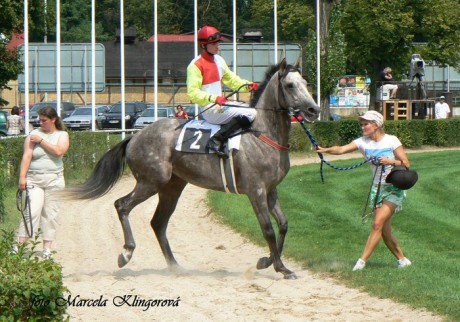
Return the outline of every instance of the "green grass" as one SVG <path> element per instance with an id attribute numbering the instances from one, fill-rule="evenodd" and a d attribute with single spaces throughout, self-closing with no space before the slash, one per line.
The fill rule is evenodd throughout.
<path id="1" fill-rule="evenodd" d="M 382 241 L 371 256 L 365 270 L 358 272 L 351 272 L 354 263 L 361 254 L 371 228 L 371 221 L 363 225 L 361 219 L 372 177 L 368 164 L 350 171 L 337 171 L 326 166 L 324 173 L 325 183 L 321 184 L 318 164 L 294 167 L 278 188 L 281 205 L 289 220 L 289 231 L 286 239 L 284 255 L 294 259 L 310 270 L 334 277 L 350 286 L 362 289 L 378 297 L 389 298 L 416 308 L 425 308 L 454 321 L 460 321 L 460 200 L 460 165 L 460 151 L 447 151 L 443 152 L 410 154 L 412 168 L 419 173 L 419 181 L 409 192 L 402 211 L 393 215 L 393 230 L 407 256 L 414 265 L 404 270 L 397 270 L 396 261 Z M 246 197 L 214 192 L 210 192 L 208 200 L 220 219 L 258 244 L 266 246 L 259 226 L 252 209 Z M 337 166 L 350 166 L 362 160 L 334 161 Z"/>

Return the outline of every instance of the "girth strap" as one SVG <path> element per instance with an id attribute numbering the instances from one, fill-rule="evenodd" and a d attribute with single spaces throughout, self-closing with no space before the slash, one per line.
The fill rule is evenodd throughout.
<path id="1" fill-rule="evenodd" d="M 234 193 L 239 194 L 236 181 L 234 169 L 234 163 L 233 154 L 232 150 L 227 154 L 229 154 L 229 158 L 219 158 L 222 182 L 224 189 L 226 193 Z"/>

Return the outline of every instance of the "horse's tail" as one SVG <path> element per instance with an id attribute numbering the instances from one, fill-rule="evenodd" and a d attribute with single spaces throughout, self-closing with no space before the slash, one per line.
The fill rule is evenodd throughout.
<path id="1" fill-rule="evenodd" d="M 132 137 L 128 137 L 109 150 L 98 162 L 91 175 L 85 183 L 81 185 L 67 189 L 65 190 L 71 198 L 78 199 L 95 199 L 104 195 L 109 192 L 112 188 L 119 180 L 123 173 L 126 166 L 126 148 Z"/>

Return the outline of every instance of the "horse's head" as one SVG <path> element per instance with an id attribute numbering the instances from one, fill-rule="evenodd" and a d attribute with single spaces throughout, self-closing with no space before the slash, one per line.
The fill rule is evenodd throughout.
<path id="1" fill-rule="evenodd" d="M 282 109 L 288 109 L 308 122 L 312 122 L 318 118 L 320 111 L 320 109 L 313 99 L 307 88 L 307 83 L 301 75 L 298 61 L 295 66 L 287 65 L 285 59 L 279 64 L 278 76 L 279 86 L 279 103 Z"/>

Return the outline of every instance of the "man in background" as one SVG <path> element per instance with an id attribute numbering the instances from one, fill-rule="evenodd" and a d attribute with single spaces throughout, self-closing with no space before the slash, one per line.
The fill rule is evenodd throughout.
<path id="1" fill-rule="evenodd" d="M 445 98 L 444 96 L 440 96 L 439 99 L 439 103 L 438 101 L 435 105 L 435 119 L 446 119 L 450 117 L 450 109 L 449 105 L 445 102 Z"/>

